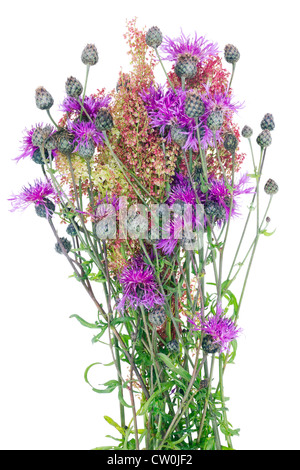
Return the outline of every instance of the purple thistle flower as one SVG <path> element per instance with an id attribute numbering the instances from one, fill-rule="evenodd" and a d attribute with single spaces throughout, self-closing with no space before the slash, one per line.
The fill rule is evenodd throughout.
<path id="1" fill-rule="evenodd" d="M 84 103 L 84 107 L 86 111 L 91 118 L 91 119 L 95 119 L 98 112 L 102 107 L 108 107 L 111 97 L 107 96 L 100 98 L 96 98 L 92 96 L 85 96 Z M 78 101 L 75 98 L 67 96 L 64 100 L 60 106 L 60 110 L 66 113 L 73 113 L 80 114 L 82 108 Z M 83 111 L 83 117 L 85 114 Z"/>
<path id="2" fill-rule="evenodd" d="M 201 143 L 204 149 L 210 146 L 214 147 L 214 141 L 213 134 L 212 130 L 208 128 L 207 123 L 207 119 L 210 114 L 215 111 L 221 111 L 225 119 L 229 119 L 238 111 L 243 108 L 243 103 L 233 102 L 232 97 L 227 94 L 229 93 L 218 93 L 212 94 L 208 85 L 205 86 L 206 93 L 201 96 L 203 102 L 205 107 L 205 111 L 200 120 L 203 132 L 203 135 L 201 139 Z M 219 144 L 223 140 L 221 136 L 221 130 L 216 130 L 216 140 Z"/>
<path id="3" fill-rule="evenodd" d="M 25 129 L 24 132 L 24 136 L 22 140 L 22 146 L 20 150 L 23 152 L 17 157 L 12 160 L 14 160 L 19 161 L 28 157 L 32 158 L 35 151 L 39 148 L 38 146 L 34 146 L 32 142 L 32 136 L 36 128 L 40 127 L 43 128 L 44 124 L 39 123 L 34 126 L 29 130 Z M 53 134 L 54 130 L 52 127 L 48 125 L 52 130 L 49 136 Z"/>
<path id="4" fill-rule="evenodd" d="M 14 195 L 8 200 L 11 201 L 12 207 L 11 211 L 13 212 L 17 210 L 24 210 L 32 204 L 44 206 L 44 207 L 48 216 L 49 214 L 49 209 L 47 205 L 47 199 L 50 197 L 55 200 L 57 199 L 57 194 L 49 180 L 44 181 L 40 180 L 35 180 L 33 185 L 29 185 L 29 187 L 23 187 L 21 193 L 17 195 Z"/>
<path id="5" fill-rule="evenodd" d="M 210 89 L 208 85 L 205 86 L 206 93 L 202 95 L 202 99 L 204 103 L 205 107 L 205 111 L 202 118 L 207 118 L 210 113 L 214 111 L 222 111 L 224 117 L 230 118 L 235 113 L 242 109 L 244 105 L 243 103 L 233 102 L 233 97 L 227 93 L 214 93 L 216 94 L 211 93 Z"/>
<path id="6" fill-rule="evenodd" d="M 181 128 L 183 134 L 187 134 L 187 140 L 183 148 L 186 149 L 191 148 L 194 150 L 198 150 L 198 143 L 196 131 L 200 124 L 196 125 L 195 119 L 188 117 L 185 112 L 185 106 L 186 92 L 180 89 L 176 89 L 176 95 L 173 90 L 169 88 L 164 94 L 161 87 L 157 90 L 152 86 L 147 93 L 145 92 L 141 95 L 145 103 L 151 126 L 155 128 L 159 128 L 161 135 L 166 138 L 167 142 L 171 142 L 171 127 L 174 126 Z"/>
<path id="7" fill-rule="evenodd" d="M 83 144 L 88 145 L 91 138 L 96 146 L 100 145 L 104 146 L 104 141 L 102 132 L 98 131 L 94 123 L 89 121 L 87 122 L 84 121 L 80 122 L 75 122 L 69 121 L 67 126 L 69 130 L 73 133 L 75 137 L 74 142 L 77 144 L 74 150 L 78 150 L 79 145 Z"/>
<path id="8" fill-rule="evenodd" d="M 129 266 L 125 267 L 122 273 L 118 278 L 123 290 L 123 294 L 122 298 L 117 305 L 117 309 L 122 311 L 127 306 L 135 309 L 141 306 L 143 306 L 148 309 L 152 308 L 156 305 L 164 305 L 164 299 L 162 295 L 159 291 L 158 287 L 152 267 L 149 266 L 144 263 L 141 258 L 134 258 Z"/>
<path id="9" fill-rule="evenodd" d="M 193 331 L 201 331 L 212 338 L 214 344 L 220 347 L 220 352 L 227 351 L 229 347 L 230 342 L 237 338 L 242 330 L 236 326 L 234 322 L 230 319 L 224 316 L 224 312 L 220 304 L 217 304 L 216 313 L 211 315 L 204 320 L 203 321 L 200 317 L 196 318 L 198 320 L 196 324 L 191 318 L 187 320 L 194 325 Z"/>
<path id="10" fill-rule="evenodd" d="M 165 60 L 174 61 L 176 62 L 181 55 L 185 54 L 189 54 L 197 58 L 198 62 L 202 62 L 210 56 L 216 56 L 219 52 L 217 44 L 211 43 L 202 36 L 198 37 L 196 32 L 193 39 L 189 36 L 186 37 L 181 31 L 181 36 L 174 39 L 168 38 L 170 37 L 165 37 L 160 49 L 162 53 L 162 58 Z"/>
<path id="11" fill-rule="evenodd" d="M 230 200 L 233 195 L 233 202 L 231 216 L 235 216 L 240 215 L 238 211 L 238 204 L 237 197 L 243 194 L 250 194 L 254 192 L 254 188 L 248 185 L 250 180 L 249 176 L 246 174 L 240 177 L 239 183 L 234 184 L 233 194 L 231 195 L 230 191 L 227 187 L 223 178 L 217 180 L 212 178 L 209 180 L 210 188 L 208 192 L 208 196 L 209 200 L 216 202 L 220 205 L 223 206 L 226 212 L 226 219 L 228 220 L 230 212 Z"/>

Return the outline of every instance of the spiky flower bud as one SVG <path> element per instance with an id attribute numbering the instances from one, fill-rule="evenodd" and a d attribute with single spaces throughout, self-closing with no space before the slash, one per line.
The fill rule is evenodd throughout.
<path id="1" fill-rule="evenodd" d="M 179 57 L 175 66 L 175 72 L 179 78 L 183 77 L 189 79 L 194 78 L 197 72 L 197 58 L 194 56 L 190 54 L 186 53 L 187 54 L 183 54 Z"/>
<path id="2" fill-rule="evenodd" d="M 86 142 L 82 142 L 78 145 L 77 152 L 81 157 L 89 160 L 94 155 L 95 149 L 95 144 L 92 138 L 90 136 Z"/>
<path id="3" fill-rule="evenodd" d="M 41 151 L 39 147 L 38 149 L 35 150 L 32 157 L 32 161 L 36 163 L 37 164 L 45 164 L 44 159 Z M 49 154 L 47 150 L 48 149 L 44 149 L 44 155 L 46 160 L 48 161 L 49 159 Z"/>
<path id="4" fill-rule="evenodd" d="M 146 39 L 146 43 L 149 47 L 156 48 L 160 46 L 162 42 L 163 38 L 163 36 L 160 30 L 157 26 L 153 26 L 147 31 L 145 41 Z"/>
<path id="5" fill-rule="evenodd" d="M 223 145 L 226 150 L 231 152 L 233 154 L 235 151 L 238 145 L 238 140 L 235 135 L 231 133 L 227 133 L 225 136 Z"/>
<path id="6" fill-rule="evenodd" d="M 67 234 L 68 234 L 73 237 L 77 235 L 77 229 L 76 231 L 77 224 L 74 222 L 73 222 L 69 224 L 66 229 Z"/>
<path id="7" fill-rule="evenodd" d="M 112 116 L 108 108 L 101 108 L 98 113 L 95 119 L 95 124 L 96 128 L 100 131 L 107 131 L 111 129 L 114 125 Z"/>
<path id="8" fill-rule="evenodd" d="M 261 127 L 263 130 L 267 129 L 270 131 L 271 131 L 275 128 L 275 124 L 274 119 L 272 114 L 268 113 L 266 113 L 262 121 L 261 122 Z"/>
<path id="9" fill-rule="evenodd" d="M 35 211 L 38 216 L 44 218 L 52 217 L 55 210 L 55 205 L 52 201 L 47 198 L 44 198 L 44 202 L 39 204 L 40 203 L 35 204 Z"/>
<path id="10" fill-rule="evenodd" d="M 158 306 L 158 307 L 150 311 L 148 317 L 150 323 L 154 326 L 159 327 L 165 323 L 166 319 L 166 315 L 165 310 L 163 306 Z"/>
<path id="11" fill-rule="evenodd" d="M 257 140 L 256 140 L 259 146 L 263 148 L 268 146 L 271 145 L 272 141 L 272 139 L 270 131 L 267 129 L 265 129 L 258 135 Z"/>
<path id="12" fill-rule="evenodd" d="M 74 149 L 75 148 L 74 139 L 75 138 L 73 134 L 66 130 L 61 131 L 56 133 L 57 147 L 59 151 L 65 154 L 67 154 L 71 153 Z"/>
<path id="13" fill-rule="evenodd" d="M 220 351 L 220 345 L 214 341 L 213 337 L 210 335 L 205 335 L 202 342 L 202 347 L 203 351 L 207 354 L 214 354 Z"/>
<path id="14" fill-rule="evenodd" d="M 252 136 L 253 132 L 252 128 L 246 125 L 243 128 L 241 133 L 243 137 L 248 138 L 250 138 Z"/>
<path id="15" fill-rule="evenodd" d="M 268 179 L 264 187 L 264 191 L 269 195 L 273 195 L 277 193 L 279 189 L 279 188 L 276 182 L 272 179 Z"/>
<path id="16" fill-rule="evenodd" d="M 200 381 L 200 386 L 199 388 L 200 390 L 208 387 L 209 381 L 208 379 L 204 379 Z"/>
<path id="17" fill-rule="evenodd" d="M 43 144 L 46 139 L 50 134 L 52 130 L 51 126 L 49 125 L 44 126 L 46 127 L 41 127 L 39 126 L 34 129 L 32 136 L 32 142 L 33 146 L 37 146 L 39 147 Z"/>
<path id="18" fill-rule="evenodd" d="M 271 220 L 270 217 L 266 217 L 266 223 L 270 223 Z"/>
<path id="19" fill-rule="evenodd" d="M 201 116 L 205 111 L 205 106 L 199 94 L 196 90 L 191 90 L 193 91 L 188 92 L 185 102 L 185 112 L 188 117 L 193 118 Z"/>
<path id="20" fill-rule="evenodd" d="M 54 102 L 54 101 L 50 93 L 43 87 L 38 87 L 35 92 L 35 97 L 36 105 L 39 109 L 43 110 L 47 110 L 51 108 Z"/>
<path id="21" fill-rule="evenodd" d="M 67 253 L 71 250 L 72 245 L 70 241 L 66 238 L 61 236 L 60 241 L 64 248 Z M 61 247 L 60 243 L 57 242 L 55 245 L 55 249 L 57 253 L 62 254 L 63 254 L 63 251 Z"/>
<path id="22" fill-rule="evenodd" d="M 226 212 L 225 208 L 221 205 L 214 201 L 209 200 L 205 202 L 204 206 L 204 210 L 206 215 L 211 221 L 224 220 L 226 219 Z"/>
<path id="23" fill-rule="evenodd" d="M 58 147 L 57 146 L 56 134 L 52 134 L 45 140 L 44 145 L 45 149 L 50 150 L 48 151 L 54 150 Z"/>
<path id="24" fill-rule="evenodd" d="M 219 130 L 222 126 L 224 119 L 224 117 L 222 111 L 214 111 L 210 113 L 207 119 L 207 127 L 213 131 Z"/>
<path id="25" fill-rule="evenodd" d="M 98 52 L 96 46 L 93 44 L 87 44 L 82 53 L 81 58 L 82 62 L 86 65 L 90 65 L 91 66 L 95 65 L 98 61 Z"/>
<path id="26" fill-rule="evenodd" d="M 177 340 L 175 339 L 174 339 L 169 342 L 168 342 L 166 346 L 167 346 L 168 350 L 171 352 L 179 352 L 179 344 Z"/>
<path id="27" fill-rule="evenodd" d="M 72 76 L 68 78 L 65 84 L 65 88 L 67 95 L 76 98 L 78 98 L 81 94 L 83 90 L 83 87 L 79 80 Z"/>
<path id="28" fill-rule="evenodd" d="M 187 129 L 178 127 L 176 126 L 172 126 L 171 129 L 171 137 L 173 141 L 182 147 L 184 146 L 187 140 L 188 136 L 186 132 L 187 132 Z"/>
<path id="29" fill-rule="evenodd" d="M 232 64 L 236 63 L 239 59 L 240 58 L 240 54 L 238 50 L 235 46 L 231 44 L 227 44 L 225 47 L 224 51 L 224 55 L 225 59 L 228 63 L 232 63 Z"/>

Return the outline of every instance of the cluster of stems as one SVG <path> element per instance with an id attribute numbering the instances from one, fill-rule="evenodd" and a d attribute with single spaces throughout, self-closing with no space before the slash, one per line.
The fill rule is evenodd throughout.
<path id="1" fill-rule="evenodd" d="M 206 231 L 197 233 L 199 249 L 194 251 L 184 250 L 178 245 L 165 270 L 160 253 L 153 247 L 154 258 L 150 256 L 148 247 L 143 238 L 139 239 L 140 251 L 155 274 L 159 291 L 165 301 L 166 322 L 164 335 L 149 321 L 147 311 L 142 307 L 137 309 L 127 308 L 121 316 L 115 305 L 122 292 L 118 279 L 111 275 L 108 257 L 107 241 L 97 238 L 94 222 L 87 223 L 83 214 L 85 201 L 82 189 L 82 180 L 76 181 L 71 152 L 67 156 L 72 181 L 74 198 L 70 198 L 59 182 L 51 160 L 46 159 L 43 145 L 41 151 L 44 161 L 42 168 L 45 176 L 50 179 L 59 196 L 59 214 L 64 221 L 73 222 L 77 234 L 73 237 L 73 250 L 67 252 L 60 238 L 52 217 L 48 218 L 49 225 L 78 282 L 82 285 L 96 307 L 98 315 L 95 325 L 78 318 L 83 325 L 100 331 L 92 341 L 97 342 L 106 335 L 115 368 L 115 380 L 108 381 L 106 390 L 92 389 L 99 393 L 112 391 L 117 387 L 120 413 L 119 424 L 107 416 L 105 420 L 119 431 L 119 444 L 101 448 L 138 449 L 212 449 L 217 450 L 233 448 L 232 437 L 237 433 L 228 421 L 224 385 L 224 374 L 227 364 L 233 361 L 236 352 L 232 344 L 227 351 L 208 354 L 202 349 L 203 333 L 192 331 L 190 323 L 185 321 L 180 312 L 183 304 L 192 319 L 199 310 L 202 321 L 206 318 L 212 301 L 221 305 L 229 300 L 234 307 L 232 318 L 237 323 L 246 286 L 259 238 L 266 227 L 266 217 L 272 200 L 271 196 L 263 217 L 260 217 L 259 188 L 266 150 L 262 149 L 257 167 L 249 137 L 250 148 L 253 160 L 256 186 L 241 236 L 236 248 L 232 263 L 226 276 L 224 262 L 227 252 L 231 215 L 233 207 L 235 156 L 233 151 L 231 181 L 226 177 L 215 138 L 215 155 L 231 195 L 229 216 L 220 230 L 208 216 Z M 114 152 L 107 133 L 103 132 L 105 144 L 124 177 L 134 190 L 138 201 L 149 207 L 153 202 L 159 204 L 120 160 Z M 256 229 L 254 238 L 242 257 L 240 253 L 251 216 L 256 209 Z M 89 178 L 88 198 L 91 208 L 95 210 L 95 191 L 92 178 L 91 161 L 86 159 Z M 208 172 L 205 152 L 201 147 L 200 137 L 198 131 L 199 159 L 202 164 L 204 183 L 209 186 Z M 231 286 L 244 268 L 244 279 L 239 299 L 232 295 Z M 193 161 L 182 151 L 189 179 L 198 200 L 192 169 Z M 174 337 L 179 345 L 179 351 L 169 352 L 166 346 Z M 82 98 L 80 120 L 84 112 L 91 119 L 84 107 Z M 205 292 L 208 287 L 214 286 L 215 292 Z M 89 69 L 88 65 L 84 90 L 85 94 Z M 104 292 L 105 304 L 101 301 Z M 174 88 L 167 75 L 170 86 Z"/>

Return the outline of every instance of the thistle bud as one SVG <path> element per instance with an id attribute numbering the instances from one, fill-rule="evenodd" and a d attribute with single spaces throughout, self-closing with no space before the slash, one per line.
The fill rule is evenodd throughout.
<path id="1" fill-rule="evenodd" d="M 168 350 L 171 352 L 179 352 L 179 344 L 177 340 L 175 339 L 174 339 L 169 342 L 168 342 L 166 346 L 167 346 Z"/>
<path id="2" fill-rule="evenodd" d="M 266 113 L 262 121 L 261 122 L 261 127 L 263 130 L 267 129 L 270 131 L 274 130 L 275 126 L 273 115 L 269 113 Z"/>
<path id="3" fill-rule="evenodd" d="M 57 253 L 62 254 L 63 254 L 63 249 L 62 251 L 61 244 L 63 244 L 62 245 L 67 253 L 70 251 L 72 246 L 70 241 L 66 238 L 65 237 L 61 237 L 60 240 L 61 243 L 57 243 L 55 245 L 55 249 Z"/>
<path id="4" fill-rule="evenodd" d="M 38 87 L 35 92 L 35 97 L 36 105 L 39 109 L 44 110 L 49 110 L 52 106 L 54 102 L 54 101 L 50 93 L 43 87 Z"/>
<path id="5" fill-rule="evenodd" d="M 272 144 L 272 139 L 270 131 L 267 129 L 265 129 L 259 134 L 256 141 L 260 147 L 264 148 Z"/>
<path id="6" fill-rule="evenodd" d="M 222 111 L 214 111 L 210 113 L 207 119 L 207 127 L 213 131 L 219 130 L 222 126 L 224 119 L 224 117 Z"/>
<path id="7" fill-rule="evenodd" d="M 227 133 L 225 136 L 224 141 L 224 148 L 228 151 L 229 151 L 233 154 L 235 151 L 238 145 L 238 141 L 235 135 L 231 133 Z"/>
<path id="8" fill-rule="evenodd" d="M 65 88 L 67 95 L 76 98 L 78 98 L 81 94 L 83 90 L 83 87 L 79 80 L 72 76 L 68 78 L 65 85 Z"/>
<path id="9" fill-rule="evenodd" d="M 163 306 L 160 306 L 150 311 L 148 317 L 150 323 L 154 326 L 159 327 L 165 323 L 166 319 L 166 314 Z"/>
<path id="10" fill-rule="evenodd" d="M 95 124 L 96 128 L 100 131 L 106 131 L 111 129 L 114 125 L 112 116 L 110 112 L 107 108 L 101 108 L 98 113 L 95 119 Z"/>
<path id="11" fill-rule="evenodd" d="M 163 38 L 163 36 L 159 28 L 155 26 L 153 26 L 147 31 L 145 39 L 146 41 L 146 43 L 149 47 L 156 48 L 160 46 L 162 42 Z"/>
<path id="12" fill-rule="evenodd" d="M 91 65 L 89 66 L 95 65 L 98 61 L 98 54 L 96 46 L 93 44 L 87 44 L 82 53 L 81 58 L 82 62 L 86 65 Z"/>
<path id="13" fill-rule="evenodd" d="M 238 50 L 235 46 L 231 44 L 227 44 L 225 47 L 224 51 L 224 55 L 225 59 L 228 63 L 232 63 L 232 64 L 236 63 L 239 59 L 240 58 L 240 54 Z"/>
<path id="14" fill-rule="evenodd" d="M 270 179 L 269 178 L 264 187 L 264 191 L 269 195 L 273 195 L 277 193 L 279 189 L 278 185 L 277 184 L 274 180 Z"/>
<path id="15" fill-rule="evenodd" d="M 241 133 L 243 137 L 248 138 L 252 137 L 253 131 L 250 126 L 245 125 L 243 128 Z"/>

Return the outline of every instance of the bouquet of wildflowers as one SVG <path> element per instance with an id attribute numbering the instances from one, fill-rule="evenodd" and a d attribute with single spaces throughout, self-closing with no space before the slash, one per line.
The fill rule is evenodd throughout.
<path id="1" fill-rule="evenodd" d="M 99 89 L 93 94 L 87 95 L 88 76 L 99 61 L 95 44 L 87 44 L 80 58 L 87 68 L 84 84 L 72 76 L 65 83 L 66 97 L 59 106 L 60 118 L 52 115 L 53 97 L 44 87 L 36 88 L 35 105 L 43 111 L 51 124 L 37 124 L 25 131 L 22 152 L 15 160 L 32 159 L 42 174 L 11 199 L 12 211 L 32 206 L 38 216 L 48 223 L 54 237 L 55 251 L 66 258 L 77 286 L 81 285 L 95 304 L 95 323 L 90 323 L 78 315 L 71 315 L 85 327 L 94 329 L 93 344 L 106 339 L 114 368 L 112 379 L 100 386 L 91 383 L 89 372 L 98 362 L 87 367 L 84 377 L 95 393 L 106 394 L 116 390 L 120 415 L 118 423 L 108 416 L 103 417 L 115 430 L 113 445 L 98 449 L 141 450 L 214 450 L 233 449 L 232 437 L 238 434 L 229 421 L 223 379 L 228 365 L 233 363 L 237 352 L 237 338 L 241 331 L 239 319 L 243 297 L 256 248 L 261 235 L 270 236 L 268 210 L 279 186 L 271 179 L 263 181 L 262 172 L 274 125 L 273 116 L 268 113 L 262 119 L 260 132 L 253 147 L 251 127 L 245 125 L 241 132 L 234 120 L 235 115 L 243 105 L 234 98 L 231 84 L 240 54 L 235 46 L 227 44 L 222 55 L 217 45 L 196 34 L 170 39 L 155 26 L 146 31 L 138 30 L 135 19 L 127 23 L 126 39 L 131 57 L 131 71 L 120 71 L 116 87 L 110 91 Z M 231 260 L 226 259 L 230 228 L 234 226 L 233 219 L 242 216 L 239 208 L 244 198 L 249 198 L 243 229 Z M 239 149 L 241 135 L 248 140 L 253 164 L 251 171 L 241 169 L 245 156 Z M 242 246 L 251 221 L 254 227 L 251 246 Z M 156 67 L 162 67 L 166 83 L 157 84 L 154 73 Z M 241 293 L 234 294 L 232 288 L 238 275 L 243 276 Z"/>

